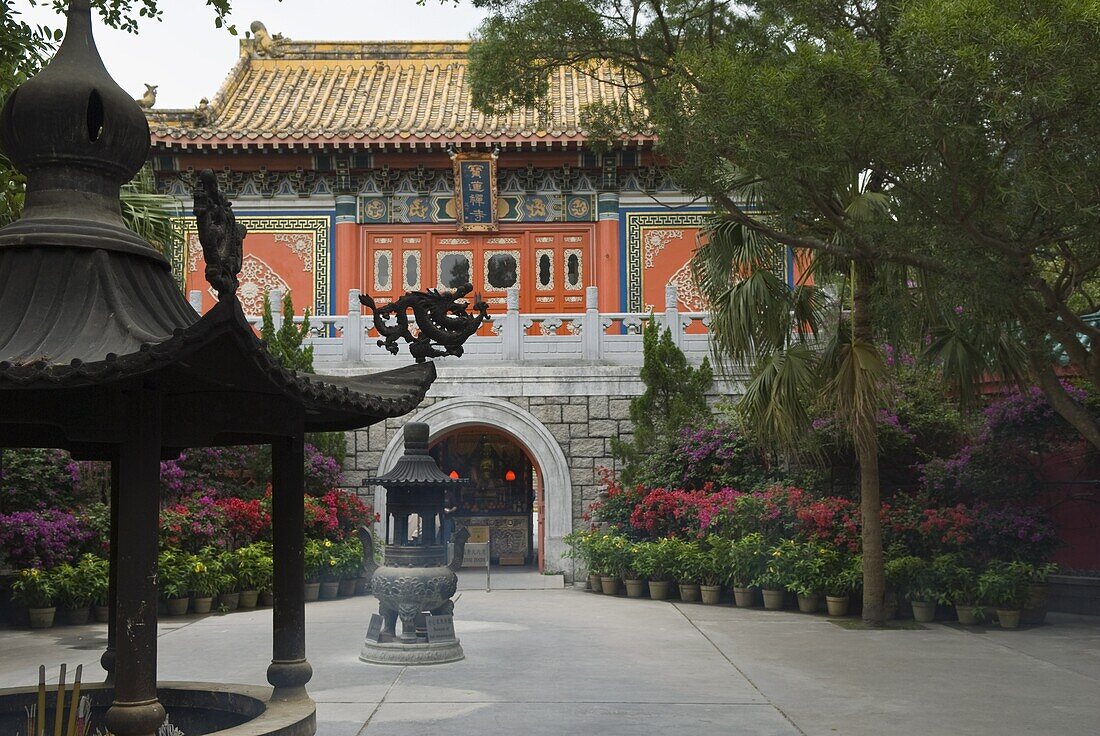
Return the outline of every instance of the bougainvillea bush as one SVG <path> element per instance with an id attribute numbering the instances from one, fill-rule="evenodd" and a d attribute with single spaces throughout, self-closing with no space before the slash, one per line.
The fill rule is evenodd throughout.
<path id="1" fill-rule="evenodd" d="M 13 568 L 50 568 L 73 561 L 86 551 L 93 534 L 75 514 L 57 510 L 40 511 L 21 511 L 6 515 L 0 515 L 0 558 Z"/>

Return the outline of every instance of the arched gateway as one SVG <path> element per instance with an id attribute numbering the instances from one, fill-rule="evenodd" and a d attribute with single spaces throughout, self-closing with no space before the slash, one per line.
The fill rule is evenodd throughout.
<path id="1" fill-rule="evenodd" d="M 507 435 L 525 451 L 536 469 L 542 499 L 543 529 L 542 540 L 538 542 L 545 572 L 561 572 L 566 570 L 563 558 L 565 547 L 562 540 L 573 528 L 573 491 L 568 461 L 557 441 L 544 425 L 531 413 L 503 399 L 484 397 L 456 397 L 442 400 L 410 417 L 411 421 L 428 423 L 431 431 L 430 442 L 434 442 L 463 428 L 485 428 Z M 396 433 L 390 440 L 379 462 L 378 473 L 382 474 L 391 469 L 401 455 L 402 445 L 400 433 Z M 375 507 L 384 519 L 386 502 L 384 490 L 378 487 L 375 491 Z"/>

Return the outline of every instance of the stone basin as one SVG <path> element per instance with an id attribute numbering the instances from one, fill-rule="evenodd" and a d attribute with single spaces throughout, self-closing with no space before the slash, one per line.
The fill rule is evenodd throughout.
<path id="1" fill-rule="evenodd" d="M 316 704 L 307 696 L 284 700 L 270 700 L 271 687 L 189 682 L 163 682 L 158 684 L 158 696 L 172 723 L 182 730 L 185 736 L 313 736 L 316 731 Z M 25 727 L 24 707 L 36 703 L 38 687 L 0 689 L 0 734 L 22 734 Z M 113 686 L 101 684 L 81 685 L 81 694 L 91 696 L 93 725 L 102 725 L 102 719 L 113 698 Z M 48 730 L 52 733 L 56 683 L 47 686 Z M 68 683 L 65 707 L 67 717 L 72 685 Z"/>

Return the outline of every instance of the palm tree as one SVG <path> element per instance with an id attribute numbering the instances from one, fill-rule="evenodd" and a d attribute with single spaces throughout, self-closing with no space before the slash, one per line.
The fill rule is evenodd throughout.
<path id="1" fill-rule="evenodd" d="M 693 262 L 697 281 L 712 306 L 712 340 L 716 363 L 724 370 L 732 363 L 751 369 L 751 377 L 738 407 L 745 420 L 766 441 L 785 451 L 797 451 L 810 422 L 808 407 L 814 400 L 830 404 L 851 436 L 859 465 L 864 587 L 863 618 L 869 625 L 883 626 L 885 593 L 878 458 L 877 413 L 883 402 L 881 383 L 886 368 L 875 343 L 871 306 L 880 270 L 869 260 L 843 262 L 823 253 L 800 254 L 807 266 L 805 274 L 840 273 L 837 298 L 829 301 L 823 289 L 804 281 L 790 288 L 770 265 L 785 257 L 785 247 L 729 218 L 718 216 L 711 224 Z M 888 217 L 888 199 L 879 192 L 870 191 L 854 171 L 832 197 L 848 222 Z M 731 169 L 727 191 L 751 208 L 763 208 L 764 180 Z M 843 245 L 844 235 L 834 231 L 829 237 Z"/>

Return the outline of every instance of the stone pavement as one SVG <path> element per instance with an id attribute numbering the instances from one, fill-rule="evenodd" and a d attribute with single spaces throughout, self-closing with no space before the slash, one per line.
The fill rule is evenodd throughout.
<path id="1" fill-rule="evenodd" d="M 316 603 L 307 606 L 309 656 L 315 671 L 309 690 L 318 702 L 320 736 L 402 736 L 433 732 L 456 736 L 595 734 L 602 736 L 649 736 L 657 734 L 735 734 L 748 736 L 924 734 L 928 736 L 1046 734 L 1093 736 L 1100 732 L 1100 619 L 1051 615 L 1052 625 L 1021 631 L 986 630 L 974 633 L 938 623 L 923 630 L 851 631 L 818 616 L 609 597 L 569 589 L 464 591 L 456 605 L 456 625 L 467 655 L 464 662 L 427 668 L 392 668 L 362 664 L 356 657 L 372 606 L 369 597 Z M 270 610 L 172 620 L 161 626 L 160 667 L 161 678 L 263 683 L 270 650 Z M 103 642 L 104 626 L 33 631 L 0 630 L 0 688 L 31 683 L 39 663 L 96 664 Z"/>

